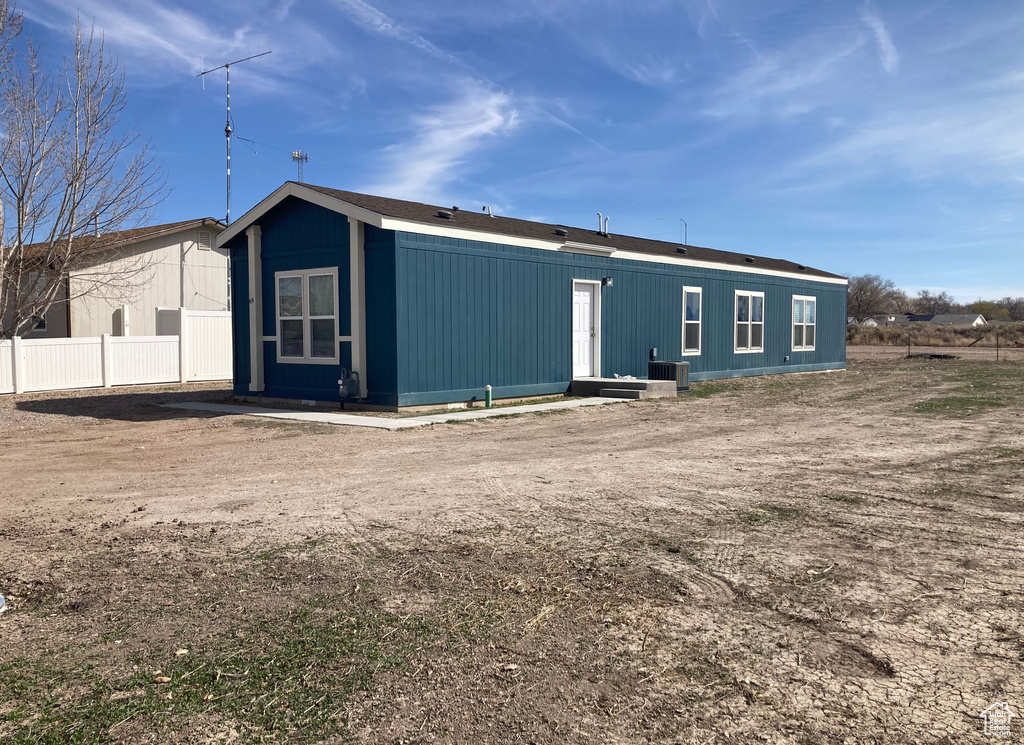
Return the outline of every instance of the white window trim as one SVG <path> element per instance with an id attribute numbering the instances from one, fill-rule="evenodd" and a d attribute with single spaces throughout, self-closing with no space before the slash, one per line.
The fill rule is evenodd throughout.
<path id="1" fill-rule="evenodd" d="M 688 356 L 700 356 L 702 348 L 703 314 L 703 300 L 701 287 L 683 286 L 682 324 L 681 355 L 685 357 Z M 698 313 L 699 319 L 695 322 L 686 320 L 686 294 L 697 294 L 699 299 L 698 306 Z M 686 345 L 686 327 L 687 323 L 696 324 L 698 327 L 698 344 L 695 350 L 687 350 Z"/>
<path id="2" fill-rule="evenodd" d="M 274 272 L 274 283 L 275 305 L 274 309 L 275 321 L 276 362 L 284 364 L 331 364 L 336 365 L 340 363 L 338 343 L 339 313 L 338 267 L 328 267 L 305 270 Z M 311 336 L 310 331 L 310 320 L 329 318 L 325 316 L 311 317 L 309 313 L 309 276 L 331 275 L 333 279 L 334 294 L 334 306 L 335 340 L 333 357 L 310 357 Z M 302 283 L 303 357 L 281 356 L 282 342 L 281 337 L 280 294 L 280 278 L 301 277 Z"/>
<path id="3" fill-rule="evenodd" d="M 814 351 L 817 337 L 816 328 L 816 320 L 817 316 L 816 307 L 816 296 L 811 296 L 793 295 L 791 305 L 790 347 L 792 351 L 797 352 L 810 351 Z M 797 300 L 806 301 L 812 301 L 815 305 L 815 322 L 810 324 L 806 323 L 806 304 L 804 310 L 804 317 L 805 321 L 800 325 L 807 326 L 813 326 L 815 329 L 814 334 L 815 344 L 808 346 L 793 346 L 793 332 L 796 326 L 795 317 L 795 305 Z M 803 335 L 806 342 L 806 330 Z"/>
<path id="4" fill-rule="evenodd" d="M 766 311 L 765 293 L 761 291 L 735 290 L 732 311 L 732 322 L 734 334 L 734 354 L 756 354 L 763 353 L 765 337 L 764 331 Z M 737 318 L 737 304 L 739 296 L 747 296 L 751 298 L 750 309 L 752 317 L 753 297 L 760 297 L 762 301 L 762 320 L 758 322 L 752 321 L 746 322 L 748 329 L 748 345 L 752 337 L 751 331 L 754 323 L 759 323 L 762 329 L 761 340 L 761 347 L 738 348 L 738 326 L 740 322 Z"/>

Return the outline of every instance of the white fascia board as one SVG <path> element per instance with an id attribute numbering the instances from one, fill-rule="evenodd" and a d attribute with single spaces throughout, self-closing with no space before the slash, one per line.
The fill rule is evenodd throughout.
<path id="1" fill-rule="evenodd" d="M 766 276 L 775 276 L 847 286 L 848 280 L 844 278 L 833 278 L 745 266 L 641 253 L 588 244 L 576 244 L 559 240 L 542 240 L 461 228 L 429 224 L 389 217 L 364 209 L 293 182 L 287 182 L 236 221 L 218 236 L 216 244 L 219 248 L 245 230 L 247 226 L 289 196 L 294 196 L 385 230 L 398 231 L 555 251 L 593 252 L 599 255 L 608 255 L 614 250 L 614 257 L 619 259 L 696 268 L 705 268 Z M 582 248 L 568 248 L 575 245 Z"/>
<path id="2" fill-rule="evenodd" d="M 653 255 L 636 252 L 617 251 L 614 258 L 691 267 L 696 268 L 709 268 L 724 271 L 790 278 L 833 284 L 848 285 L 848 279 L 840 277 L 836 278 L 767 269 L 759 269 L 755 267 L 741 266 L 717 262 L 710 262 L 687 259 L 678 259 L 673 257 Z"/>
<path id="3" fill-rule="evenodd" d="M 655 255 L 587 244 L 574 244 L 574 248 L 565 248 L 573 244 L 554 241 L 544 241 L 501 234 L 438 226 L 385 217 L 380 227 L 384 229 L 486 242 L 564 252 L 569 251 L 584 253 L 584 247 L 602 255 L 608 255 L 614 250 L 614 258 L 618 259 L 699 268 L 705 268 L 766 276 L 775 276 L 834 284 L 847 285 L 849 280 L 842 278 L 834 278 L 722 263 Z"/>
<path id="4" fill-rule="evenodd" d="M 401 219 L 384 217 L 382 221 L 382 229 L 415 233 L 427 235 L 453 238 L 483 242 L 534 248 L 545 250 L 559 250 L 563 244 L 559 241 L 549 241 L 511 236 L 506 234 L 495 233 L 421 223 Z"/>
<path id="5" fill-rule="evenodd" d="M 366 223 L 381 227 L 382 216 L 378 213 L 359 207 L 296 183 L 287 182 L 273 192 L 219 234 L 215 245 L 219 248 L 241 233 L 249 226 L 289 196 L 293 196 Z"/>

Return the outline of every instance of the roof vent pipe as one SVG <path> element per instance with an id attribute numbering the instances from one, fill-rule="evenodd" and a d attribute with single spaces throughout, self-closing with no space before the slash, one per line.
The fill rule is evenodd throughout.
<path id="1" fill-rule="evenodd" d="M 609 218 L 607 215 L 606 217 L 604 217 L 602 234 L 605 236 L 609 235 L 608 234 L 608 224 Z"/>
<path id="2" fill-rule="evenodd" d="M 492 208 L 488 205 L 484 205 L 486 206 L 483 206 L 482 210 L 486 212 L 489 217 L 495 217 L 493 213 L 492 212 Z"/>
<path id="3" fill-rule="evenodd" d="M 598 222 L 598 227 L 597 234 L 602 234 L 602 228 L 603 216 L 601 212 L 597 212 L 597 215 L 599 219 Z"/>

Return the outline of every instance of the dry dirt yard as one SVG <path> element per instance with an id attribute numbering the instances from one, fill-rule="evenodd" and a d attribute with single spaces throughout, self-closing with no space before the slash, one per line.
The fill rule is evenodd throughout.
<path id="1" fill-rule="evenodd" d="M 196 414 L 159 408 L 159 402 L 226 399 L 226 390 L 165 388 L 1 397 L 0 411 L 0 590 L 10 601 L 0 620 L 0 740 L 13 743 L 355 742 L 360 743 L 983 743 L 981 710 L 1004 700 L 1019 712 L 1014 742 L 1024 728 L 1024 540 L 1024 364 L 893 360 L 852 363 L 848 372 L 707 383 L 678 398 L 391 432 Z"/>

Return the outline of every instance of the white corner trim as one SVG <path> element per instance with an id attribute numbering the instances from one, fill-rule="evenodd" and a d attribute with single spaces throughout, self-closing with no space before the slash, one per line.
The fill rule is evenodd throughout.
<path id="1" fill-rule="evenodd" d="M 365 223 L 350 214 L 348 218 L 350 230 L 349 250 L 350 290 L 350 310 L 351 364 L 352 370 L 358 373 L 359 397 L 365 399 L 367 395 L 367 360 L 365 293 Z"/>
<path id="2" fill-rule="evenodd" d="M 249 392 L 260 392 L 264 390 L 264 359 L 262 339 L 263 335 L 263 316 L 261 246 L 261 227 L 257 223 L 246 228 L 248 259 L 248 302 L 249 324 L 250 370 Z"/>

